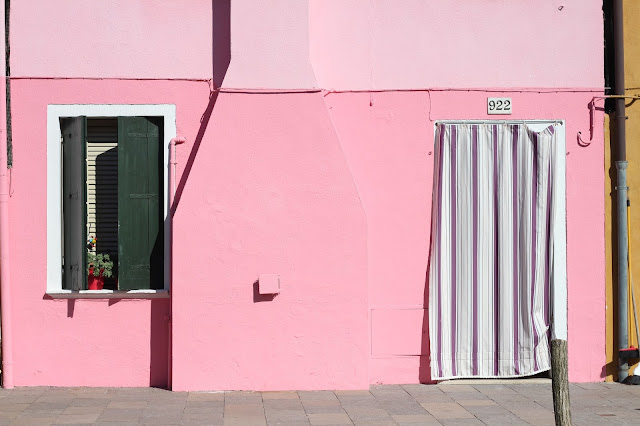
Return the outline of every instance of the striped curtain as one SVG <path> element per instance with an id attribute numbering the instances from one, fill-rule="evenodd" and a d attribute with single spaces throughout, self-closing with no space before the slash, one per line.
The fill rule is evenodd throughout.
<path id="1" fill-rule="evenodd" d="M 436 129 L 431 248 L 429 266 L 429 316 L 431 375 L 434 380 L 470 377 L 516 377 L 530 375 L 550 369 L 549 340 L 549 307 L 550 271 L 552 254 L 551 221 L 554 157 L 556 134 L 553 124 L 541 132 L 534 132 L 525 124 L 491 123 L 442 123 Z"/>

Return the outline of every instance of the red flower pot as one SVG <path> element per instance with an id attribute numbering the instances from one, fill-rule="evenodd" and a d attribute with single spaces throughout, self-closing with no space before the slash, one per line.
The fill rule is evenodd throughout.
<path id="1" fill-rule="evenodd" d="M 104 286 L 104 278 L 102 275 L 103 271 L 101 268 L 100 273 L 101 274 L 97 277 L 93 275 L 94 268 L 90 266 L 89 270 L 88 281 L 88 290 L 102 290 Z"/>

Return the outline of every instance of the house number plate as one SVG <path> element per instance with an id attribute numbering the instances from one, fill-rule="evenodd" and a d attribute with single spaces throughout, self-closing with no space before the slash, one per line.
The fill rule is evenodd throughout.
<path id="1" fill-rule="evenodd" d="M 489 115 L 511 115 L 512 111 L 512 102 L 511 98 L 500 98 L 489 97 L 487 100 L 487 110 Z"/>

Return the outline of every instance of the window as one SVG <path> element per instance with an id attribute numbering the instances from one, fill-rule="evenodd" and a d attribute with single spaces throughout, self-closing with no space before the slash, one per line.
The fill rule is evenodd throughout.
<path id="1" fill-rule="evenodd" d="M 167 219 L 167 161 L 169 140 L 175 135 L 175 107 L 171 105 L 49 105 L 47 163 L 48 165 L 47 290 L 48 294 L 100 294 L 147 293 L 151 294 L 168 289 L 169 223 Z M 96 255 L 108 255 L 112 265 L 112 277 L 101 277 L 97 267 L 95 273 L 89 272 Z"/>

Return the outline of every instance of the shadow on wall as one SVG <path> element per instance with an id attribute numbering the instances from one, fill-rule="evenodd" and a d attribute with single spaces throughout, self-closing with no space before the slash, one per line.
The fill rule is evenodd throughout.
<path id="1" fill-rule="evenodd" d="M 212 0 L 212 30 L 213 80 L 214 88 L 218 88 L 221 86 L 229 66 L 231 58 L 230 39 L 230 19 L 231 7 L 230 0 Z M 218 92 L 211 92 L 209 98 L 208 104 L 200 120 L 200 126 L 192 146 L 183 172 L 179 179 L 173 199 L 173 203 L 170 207 L 171 218 L 175 214 L 191 170 L 195 161 L 199 148 L 208 125 L 214 107 L 218 97 Z"/>
<path id="2" fill-rule="evenodd" d="M 253 302 L 256 303 L 273 301 L 277 295 L 275 294 L 261 294 L 259 290 L 259 280 L 256 280 L 253 284 Z"/>
<path id="3" fill-rule="evenodd" d="M 430 361 L 429 322 L 429 276 L 431 264 L 430 263 L 430 256 L 428 257 L 425 278 L 423 309 L 422 339 L 421 344 L 421 354 L 419 364 L 419 382 L 427 384 L 432 383 L 436 383 L 431 379 Z M 429 255 L 431 250 L 431 241 L 430 239 L 429 248 Z"/>
<path id="4" fill-rule="evenodd" d="M 186 162 L 184 170 L 181 175 L 174 194 L 173 201 L 170 211 L 171 217 L 175 216 L 182 195 L 199 149 L 201 143 L 209 123 L 210 118 L 218 96 L 218 92 L 210 92 L 209 101 L 206 109 L 201 118 L 200 126 L 190 151 L 189 156 Z"/>
<path id="5" fill-rule="evenodd" d="M 221 87 L 223 81 L 231 60 L 230 39 L 230 0 L 212 0 L 212 36 L 213 44 L 212 48 L 213 60 L 213 77 L 214 87 L 218 88 Z"/>
<path id="6" fill-rule="evenodd" d="M 149 386 L 167 389 L 170 387 L 168 375 L 169 365 L 168 348 L 169 350 L 169 299 L 152 299 L 150 310 L 150 353 Z"/>
<path id="7" fill-rule="evenodd" d="M 214 88 L 220 88 L 230 64 L 231 57 L 230 40 L 231 0 L 212 0 L 212 61 L 213 67 L 212 72 Z M 218 97 L 218 91 L 211 91 L 209 95 L 209 101 L 200 119 L 200 126 L 192 144 L 190 152 L 183 171 L 176 186 L 171 205 L 169 205 L 169 216 L 168 220 L 172 220 L 176 212 L 205 133 L 207 129 L 213 109 Z M 152 366 L 150 373 L 150 383 L 154 386 L 163 386 L 153 384 L 165 378 L 166 387 L 170 387 L 171 376 L 169 360 L 172 356 L 172 345 L 169 327 L 163 336 L 156 336 L 151 332 Z M 158 358 L 164 357 L 164 370 L 159 367 L 154 367 L 154 354 L 161 354 Z M 152 324 L 159 321 L 156 311 L 152 304 Z M 161 374 L 169 372 L 169 377 Z M 172 278 L 171 283 L 175 284 Z"/>

